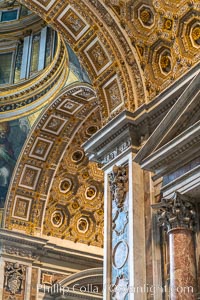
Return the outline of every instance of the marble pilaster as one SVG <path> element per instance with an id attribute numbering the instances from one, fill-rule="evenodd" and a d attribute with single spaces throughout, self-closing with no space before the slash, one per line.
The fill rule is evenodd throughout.
<path id="1" fill-rule="evenodd" d="M 101 163 L 104 174 L 104 266 L 104 292 L 103 299 L 108 300 L 120 300 L 124 299 L 135 300 L 146 300 L 146 294 L 145 288 L 146 284 L 146 268 L 145 245 L 144 197 L 144 177 L 143 170 L 133 160 L 139 144 L 138 135 L 133 117 L 128 112 L 124 112 L 109 123 L 97 133 L 87 142 L 83 146 L 86 153 L 91 160 Z"/>

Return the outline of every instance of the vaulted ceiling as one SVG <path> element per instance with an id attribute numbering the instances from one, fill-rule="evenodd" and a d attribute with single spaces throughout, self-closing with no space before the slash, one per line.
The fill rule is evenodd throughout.
<path id="1" fill-rule="evenodd" d="M 19 0 L 25 5 L 39 15 L 61 33 L 64 38 L 69 42 L 87 70 L 100 99 L 102 117 L 104 122 L 121 111 L 124 107 L 132 111 L 151 100 L 158 94 L 186 72 L 199 61 L 200 33 L 200 5 L 198 0 L 191 1 L 181 0 L 167 1 L 157 0 L 151 1 L 119 0 L 79 0 Z"/>
<path id="2" fill-rule="evenodd" d="M 101 122 L 100 113 L 95 92 L 89 85 L 77 83 L 69 87 L 66 87 L 50 106 L 46 109 L 39 120 L 35 124 L 17 163 L 10 187 L 5 208 L 4 227 L 13 230 L 18 230 L 31 235 L 39 235 L 52 236 L 96 246 L 103 247 L 103 173 L 97 163 L 89 162 L 81 146 L 85 141 L 101 127 Z"/>

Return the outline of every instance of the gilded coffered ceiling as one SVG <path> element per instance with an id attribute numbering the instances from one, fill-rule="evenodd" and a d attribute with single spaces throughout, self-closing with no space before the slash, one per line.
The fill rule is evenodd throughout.
<path id="1" fill-rule="evenodd" d="M 73 143 L 68 149 L 61 162 L 54 179 L 50 193 L 45 215 L 45 220 L 43 226 L 43 234 L 55 236 L 64 239 L 85 243 L 96 246 L 103 247 L 103 172 L 98 167 L 96 163 L 88 162 L 88 158 L 86 158 L 83 150 L 80 145 L 85 139 L 84 135 L 90 135 L 97 127 L 95 120 L 99 117 L 99 113 L 95 112 L 91 116 L 81 130 L 77 133 Z"/>
<path id="2" fill-rule="evenodd" d="M 28 234 L 34 235 L 38 235 L 52 236 L 79 242 L 90 244 L 101 247 L 103 244 L 103 174 L 96 163 L 89 162 L 81 146 L 87 139 L 99 129 L 101 125 L 101 121 L 99 109 L 95 92 L 89 85 L 79 83 L 67 88 L 61 93 L 44 113 L 33 129 L 31 134 L 26 144 L 16 167 L 7 198 L 5 210 L 4 227 L 12 230 L 19 230 Z"/>
<path id="3" fill-rule="evenodd" d="M 56 1 L 18 1 L 28 7 L 43 18 L 48 23 L 52 25 L 54 29 L 58 30 L 71 46 L 77 54 L 86 70 L 87 70 L 94 87 L 97 92 L 101 106 L 101 114 L 104 123 L 109 119 L 125 108 L 133 111 L 147 101 L 147 95 L 145 91 L 145 84 L 144 79 L 136 50 L 135 50 L 123 29 L 119 25 L 112 13 L 108 10 L 104 4 L 99 1 L 94 2 L 86 1 L 68 1 L 62 0 Z"/>
<path id="4" fill-rule="evenodd" d="M 38 14 L 60 32 L 71 45 L 80 58 L 82 63 L 86 67 L 101 102 L 101 112 L 104 122 L 124 108 L 133 110 L 150 100 L 180 77 L 199 61 L 200 34 L 200 5 L 198 0 L 190 1 L 180 0 L 168 1 L 155 0 L 157 1 L 109 0 L 102 1 L 94 0 L 69 1 L 63 0 L 21 0 L 20 2 L 27 6 Z"/>

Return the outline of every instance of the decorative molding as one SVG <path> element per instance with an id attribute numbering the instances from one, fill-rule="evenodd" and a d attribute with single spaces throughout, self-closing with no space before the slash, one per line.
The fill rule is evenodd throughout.
<path id="1" fill-rule="evenodd" d="M 44 125 L 42 129 L 42 130 L 55 135 L 59 135 L 62 129 L 65 125 L 68 120 L 68 118 L 63 118 L 58 116 L 52 115 L 47 119 L 47 120 Z"/>
<path id="2" fill-rule="evenodd" d="M 118 157 L 122 154 L 128 149 L 135 152 L 138 150 L 139 142 L 139 135 L 137 131 L 136 123 L 131 112 L 124 111 L 105 126 L 84 144 L 83 146 L 85 150 L 86 154 L 89 158 L 89 159 L 97 162 L 101 164 L 105 165 L 109 163 Z"/>
<path id="3" fill-rule="evenodd" d="M 127 137 L 127 139 L 122 140 L 120 144 L 114 147 L 116 148 L 112 149 L 112 147 L 109 152 L 105 155 L 101 157 L 100 156 L 99 162 L 103 164 L 106 164 L 110 162 L 124 152 L 130 147 L 131 147 L 132 143 L 131 138 L 129 137 Z"/>
<path id="4" fill-rule="evenodd" d="M 177 158 L 179 159 L 179 167 L 186 164 L 193 158 L 198 156 L 199 151 L 200 133 L 200 122 L 198 121 L 193 125 L 167 143 L 144 159 L 141 163 L 142 168 L 146 169 L 150 171 L 154 171 L 156 173 L 156 177 L 164 176 L 169 172 L 171 173 L 176 166 Z M 148 145 L 146 143 L 145 147 Z"/>
<path id="5" fill-rule="evenodd" d="M 160 173 L 160 177 L 164 175 L 165 169 L 169 168 L 169 165 L 176 164 L 176 158 L 179 157 L 179 162 L 182 158 L 184 165 L 188 156 L 194 157 L 190 154 L 197 150 L 194 145 L 199 143 L 200 133 L 199 128 L 200 124 L 197 119 L 195 124 L 190 124 L 191 118 L 199 103 L 199 88 L 200 74 L 199 71 L 187 85 L 180 96 L 164 119 L 160 123 L 159 125 L 150 137 L 148 141 L 136 156 L 135 161 L 141 164 L 142 167 L 157 173 Z M 181 158 L 179 154 L 183 154 Z"/>
<path id="6" fill-rule="evenodd" d="M 24 197 L 25 196 L 16 195 L 14 204 L 12 214 L 13 217 L 16 218 L 23 220 L 28 221 L 30 216 L 31 204 L 33 200 L 32 198 Z"/>
<path id="7" fill-rule="evenodd" d="M 63 100 L 57 108 L 57 110 L 68 114 L 72 115 L 82 107 L 82 104 L 77 103 L 73 101 L 70 99 L 65 99 L 65 97 L 63 97 Z"/>
<path id="8" fill-rule="evenodd" d="M 24 187 L 28 189 L 35 190 L 37 185 L 40 174 L 42 170 L 40 168 L 26 164 L 25 163 L 22 173 L 19 183 L 20 188 L 21 187 Z"/>
<path id="9" fill-rule="evenodd" d="M 77 11 L 70 5 L 68 5 L 61 13 L 58 17 L 58 22 L 68 31 L 75 41 L 79 40 L 86 32 L 89 28 L 89 26 Z"/>
<path id="10" fill-rule="evenodd" d="M 29 157 L 35 158 L 39 160 L 46 161 L 46 159 L 53 145 L 53 141 L 48 140 L 41 137 L 37 137 L 35 141 L 29 154 Z"/>
<path id="11" fill-rule="evenodd" d="M 128 258 L 129 251 L 129 247 L 127 242 L 123 240 L 121 240 L 114 246 L 113 251 L 113 264 L 116 269 L 121 269 L 125 264 Z"/>
<path id="12" fill-rule="evenodd" d="M 42 257 L 52 257 L 52 255 L 58 257 L 65 262 L 78 263 L 82 264 L 86 261 L 90 263 L 94 266 L 97 264 L 101 266 L 103 259 L 103 251 L 99 251 L 100 249 L 96 247 L 89 247 L 85 245 L 82 251 L 79 244 L 72 243 L 69 241 L 63 241 L 62 247 L 60 244 L 60 239 L 53 238 L 47 239 L 34 236 L 29 236 L 25 234 L 19 232 L 2 229 L 0 229 L 0 242 L 2 246 L 1 251 L 2 256 L 5 254 L 11 257 L 15 256 L 27 258 L 30 260 L 41 260 Z M 26 250 L 22 249 L 22 245 L 26 246 Z"/>

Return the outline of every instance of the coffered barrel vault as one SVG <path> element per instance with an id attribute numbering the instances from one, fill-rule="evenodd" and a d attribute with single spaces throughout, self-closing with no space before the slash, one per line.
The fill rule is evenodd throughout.
<path id="1" fill-rule="evenodd" d="M 147 3 L 140 1 L 113 1 L 109 0 L 101 1 L 24 1 L 19 1 L 34 11 L 61 33 L 71 45 L 78 55 L 86 68 L 98 93 L 102 108 L 102 115 L 104 122 L 113 116 L 124 108 L 134 111 L 138 107 L 152 99 L 160 92 L 169 86 L 199 61 L 199 34 L 200 30 L 199 23 L 199 1 L 177 1 L 171 5 L 168 1 L 151 1 Z"/>
<path id="2" fill-rule="evenodd" d="M 46 111 L 41 119 L 34 129 L 26 145 L 12 181 L 7 204 L 5 222 L 5 227 L 11 229 L 17 229 L 32 235 L 43 234 L 47 236 L 52 236 L 102 247 L 103 241 L 103 174 L 96 163 L 90 163 L 86 157 L 81 145 L 85 141 L 95 132 L 101 127 L 100 115 L 95 92 L 91 87 L 85 84 L 75 84 L 74 87 L 66 88 Z"/>
<path id="3" fill-rule="evenodd" d="M 85 68 L 86 68 L 98 94 L 101 105 L 101 114 L 104 122 L 116 114 L 124 108 L 134 110 L 147 101 L 147 96 L 144 85 L 144 79 L 142 74 L 142 70 L 138 61 L 138 56 L 128 37 L 122 28 L 117 24 L 113 15 L 109 11 L 104 4 L 100 2 L 80 1 L 79 2 L 73 1 L 65 2 L 67 1 L 19 1 L 21 2 L 43 18 L 49 24 L 59 31 L 76 52 Z"/>

